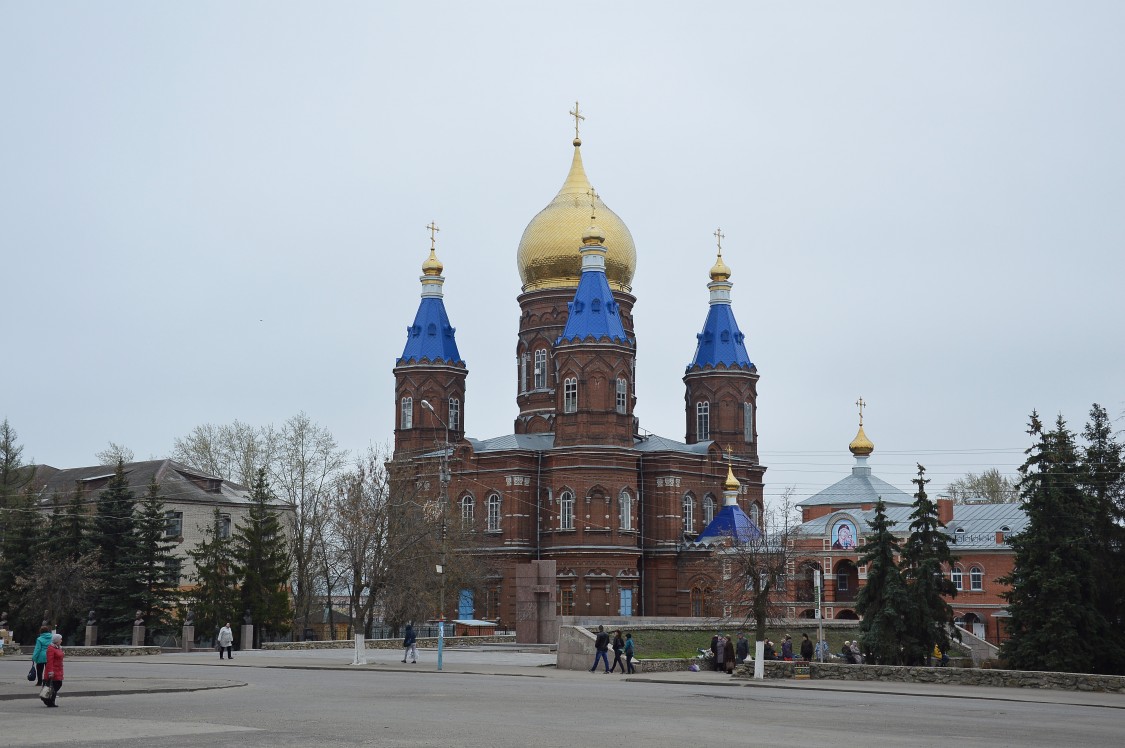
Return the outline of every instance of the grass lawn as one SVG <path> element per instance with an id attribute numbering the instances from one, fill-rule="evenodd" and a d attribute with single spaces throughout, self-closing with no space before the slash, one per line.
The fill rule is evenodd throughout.
<path id="1" fill-rule="evenodd" d="M 711 638 L 718 631 L 709 629 L 696 631 L 644 630 L 633 632 L 634 644 L 637 658 L 648 659 L 690 658 L 699 655 L 699 649 L 709 649 Z M 808 633 L 811 640 L 816 641 L 816 625 L 807 628 L 767 629 L 766 637 L 774 642 L 775 648 L 780 654 L 781 643 L 785 634 L 790 634 L 793 640 L 795 654 L 799 654 L 802 633 Z M 844 631 L 826 630 L 825 634 L 832 652 L 838 652 L 845 639 L 851 640 L 858 636 L 858 630 L 849 630 Z M 720 632 L 736 638 L 740 631 L 736 629 L 727 629 Z M 753 630 L 743 632 L 753 642 Z M 623 634 L 628 630 L 622 628 Z"/>

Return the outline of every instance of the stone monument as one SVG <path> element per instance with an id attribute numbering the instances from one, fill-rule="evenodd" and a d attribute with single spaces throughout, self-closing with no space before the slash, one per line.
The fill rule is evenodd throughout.
<path id="1" fill-rule="evenodd" d="M 95 610 L 91 609 L 88 613 L 85 630 L 85 646 L 89 647 L 96 646 L 97 642 L 97 635 L 98 631 Z"/>
<path id="2" fill-rule="evenodd" d="M 254 628 L 251 614 L 249 609 L 244 611 L 243 622 L 241 629 L 240 650 L 249 650 L 254 648 Z"/>
<path id="3" fill-rule="evenodd" d="M 190 608 L 186 610 L 185 621 L 182 628 L 182 648 L 184 652 L 190 652 L 194 645 L 195 632 L 194 617 L 194 613 Z"/>
<path id="4" fill-rule="evenodd" d="M 521 643 L 558 643 L 558 623 L 556 615 L 556 562 L 539 560 L 517 565 L 516 570 L 516 642 Z"/>
<path id="5" fill-rule="evenodd" d="M 144 646 L 145 640 L 145 630 L 144 621 L 142 615 L 142 611 L 137 610 L 135 615 L 136 617 L 133 625 L 132 646 L 137 647 Z"/>

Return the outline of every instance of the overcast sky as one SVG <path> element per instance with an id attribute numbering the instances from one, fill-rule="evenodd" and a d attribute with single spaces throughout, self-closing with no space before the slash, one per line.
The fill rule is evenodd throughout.
<path id="1" fill-rule="evenodd" d="M 722 227 L 736 315 L 759 373 L 759 437 L 769 496 L 791 485 L 804 497 L 847 474 L 861 394 L 876 474 L 907 490 L 916 461 L 926 465 L 937 489 L 963 473 L 995 466 L 1013 474 L 1029 441 L 1024 425 L 1032 408 L 1081 428 L 1093 401 L 1119 419 L 1125 409 L 1122 283 L 1125 276 L 1125 4 L 1118 2 L 779 3 L 529 2 L 0 2 L 0 226 L 4 323 L 0 405 L 31 459 L 59 467 L 89 465 L 111 439 L 143 458 L 167 456 L 175 439 L 202 423 L 278 423 L 303 410 L 352 451 L 393 440 L 393 368 L 417 306 L 430 220 L 437 220 L 447 309 L 469 369 L 466 428 L 477 439 L 511 433 L 516 410 L 517 246 L 525 225 L 557 192 L 569 168 L 575 99 L 585 113 L 583 156 L 590 181 L 630 228 L 637 246 L 638 415 L 645 430 L 683 440 L 683 373 L 706 315 L 715 228 Z"/>

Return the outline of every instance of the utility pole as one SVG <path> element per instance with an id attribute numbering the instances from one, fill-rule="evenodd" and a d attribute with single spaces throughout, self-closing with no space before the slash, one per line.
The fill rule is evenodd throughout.
<path id="1" fill-rule="evenodd" d="M 444 426 L 445 432 L 445 438 L 441 452 L 439 472 L 440 497 L 441 505 L 441 562 L 436 569 L 440 577 L 441 592 L 440 597 L 437 667 L 438 671 L 442 671 L 443 665 L 444 634 L 445 590 L 445 571 L 447 551 L 447 520 L 448 488 L 451 478 L 449 466 L 449 453 L 451 446 L 449 439 L 449 424 L 437 414 L 431 403 L 424 399 L 419 404 Z"/>

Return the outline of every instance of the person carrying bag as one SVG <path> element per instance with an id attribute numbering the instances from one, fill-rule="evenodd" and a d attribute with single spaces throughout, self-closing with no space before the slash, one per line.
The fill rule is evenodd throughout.
<path id="1" fill-rule="evenodd" d="M 52 638 L 52 642 L 47 651 L 47 659 L 44 674 L 44 684 L 40 693 L 40 698 L 47 707 L 57 707 L 56 698 L 58 691 L 62 688 L 64 674 L 63 667 L 64 652 L 61 646 L 62 636 L 56 633 Z"/>

